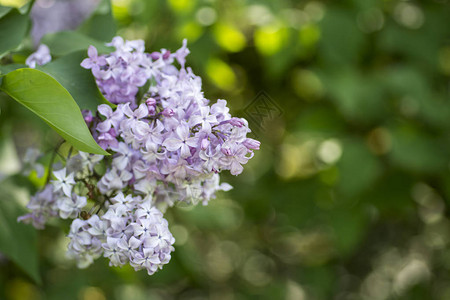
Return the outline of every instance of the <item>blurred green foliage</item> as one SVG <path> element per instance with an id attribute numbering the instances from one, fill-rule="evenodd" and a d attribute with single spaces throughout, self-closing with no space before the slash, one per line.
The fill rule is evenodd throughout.
<path id="1" fill-rule="evenodd" d="M 227 98 L 235 115 L 247 117 L 251 103 L 259 103 L 258 93 L 263 90 L 270 98 L 271 108 L 281 108 L 282 116 L 269 115 L 250 125 L 262 146 L 240 177 L 223 176 L 235 189 L 221 195 L 205 207 L 175 207 L 166 214 L 177 241 L 171 263 L 153 276 L 127 268 L 110 268 L 102 258 L 87 270 L 79 270 L 64 257 L 66 241 L 59 225 L 49 227 L 38 234 L 40 268 L 43 284 L 37 285 L 18 267 L 6 259 L 0 261 L 0 298 L 13 299 L 298 299 L 450 299 L 450 215 L 447 207 L 450 203 L 450 103 L 449 90 L 450 68 L 450 4 L 448 0 L 421 1 L 375 0 L 316 1 L 188 0 L 115 0 L 112 6 L 119 34 L 129 39 L 144 39 L 149 51 L 162 48 L 177 49 L 186 37 L 191 51 L 187 62 L 203 79 L 205 95 L 208 99 Z M 29 112 L 9 101 L 0 98 L 2 131 L 0 156 L 11 155 L 11 138 L 20 156 L 31 146 L 51 149 L 54 138 Z M 2 175 L 14 173 L 14 168 L 0 160 Z"/>

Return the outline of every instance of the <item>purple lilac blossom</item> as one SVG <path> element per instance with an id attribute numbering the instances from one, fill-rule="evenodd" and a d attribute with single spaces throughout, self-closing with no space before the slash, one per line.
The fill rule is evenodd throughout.
<path id="1" fill-rule="evenodd" d="M 246 136 L 250 132 L 247 121 L 230 115 L 226 100 L 219 99 L 213 104 L 203 95 L 201 78 L 195 75 L 186 64 L 186 56 L 190 53 L 184 40 L 181 48 L 173 53 L 163 48 L 160 52 L 144 53 L 145 46 L 143 40 L 126 41 L 116 36 L 108 45 L 116 48 L 112 53 L 99 55 L 95 47 L 89 46 L 88 58 L 81 62 L 81 66 L 91 70 L 101 91 L 109 101 L 118 105 L 113 108 L 106 104 L 99 105 L 96 114 L 85 110 L 83 116 L 99 145 L 113 155 L 104 156 L 80 152 L 66 161 L 64 168 L 53 172 L 54 179 L 30 201 L 28 208 L 33 212 L 18 219 L 42 229 L 49 217 L 74 218 L 69 234 L 68 256 L 75 259 L 80 268 L 86 267 L 102 255 L 110 260 L 110 266 L 122 266 L 129 263 L 136 270 L 144 269 L 151 275 L 169 262 L 175 241 L 168 228 L 168 223 L 163 214 L 167 208 L 181 202 L 195 205 L 200 202 L 204 205 L 214 198 L 217 191 L 227 191 L 232 188 L 228 183 L 220 183 L 219 172 L 229 170 L 231 174 L 238 175 L 243 171 L 243 167 L 260 147 L 260 142 Z M 148 80 L 152 84 L 141 99 L 136 98 L 138 88 L 144 86 Z"/>
<path id="2" fill-rule="evenodd" d="M 127 184 L 136 194 L 149 193 L 154 194 L 154 203 L 164 210 L 178 201 L 207 203 L 209 199 L 214 197 L 214 190 L 221 190 L 220 185 L 212 186 L 204 183 L 214 175 L 224 170 L 230 170 L 231 174 L 238 175 L 243 171 L 243 167 L 253 155 L 253 151 L 259 149 L 259 142 L 246 136 L 250 131 L 247 120 L 230 116 L 226 100 L 221 99 L 210 106 L 201 89 L 201 78 L 195 75 L 189 67 L 185 67 L 186 57 L 189 52 L 185 40 L 181 49 L 172 54 L 166 50 L 149 54 L 144 53 L 142 41 L 125 41 L 117 37 L 109 44 L 117 49 L 110 54 L 99 56 L 92 46 L 89 50 L 89 58 L 83 61 L 82 66 L 91 69 L 101 90 L 112 90 L 103 86 L 111 84 L 102 80 L 104 74 L 96 74 L 94 69 L 110 70 L 112 65 L 94 62 L 102 59 L 116 61 L 130 61 L 129 56 L 134 55 L 141 64 L 137 67 L 131 63 L 122 65 L 122 71 L 129 68 L 135 69 L 135 74 L 146 74 L 144 78 L 152 83 L 144 99 L 131 99 L 120 96 L 121 92 L 117 90 L 112 94 L 104 92 L 105 96 L 119 105 L 114 110 L 105 104 L 98 106 L 101 117 L 94 133 L 104 149 L 112 151 L 113 155 L 112 165 L 102 179 L 100 185 L 103 190 L 116 186 L 120 189 L 123 184 L 111 185 L 111 182 L 123 182 L 122 172 L 132 175 Z M 103 135 L 113 129 L 116 137 L 108 136 L 108 144 Z M 125 84 L 134 85 L 133 80 L 129 76 Z M 200 193 L 185 192 L 196 188 Z M 148 67 L 152 61 L 158 68 Z M 176 69 L 175 60 L 181 67 Z M 115 98 L 121 98 L 120 102 L 115 102 Z M 165 186 L 163 191 L 159 185 Z M 193 189 L 185 189 L 189 185 Z M 128 86 L 128 90 L 135 88 Z"/>
<path id="3" fill-rule="evenodd" d="M 44 44 L 41 44 L 36 51 L 29 56 L 27 58 L 25 64 L 31 68 L 36 68 L 36 65 L 43 65 L 48 63 L 51 61 L 52 57 L 51 57 L 49 48 Z"/>

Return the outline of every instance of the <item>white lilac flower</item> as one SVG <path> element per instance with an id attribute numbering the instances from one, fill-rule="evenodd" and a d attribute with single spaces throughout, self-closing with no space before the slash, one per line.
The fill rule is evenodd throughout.
<path id="1" fill-rule="evenodd" d="M 102 252 L 101 241 L 97 238 L 93 236 L 88 232 L 89 224 L 84 220 L 79 219 L 75 219 L 72 223 L 70 231 L 68 236 L 71 240 L 68 247 L 67 255 L 68 257 L 76 259 L 78 268 L 85 268 L 89 266 L 95 259 L 101 256 Z"/>
<path id="2" fill-rule="evenodd" d="M 52 182 L 54 189 L 55 192 L 62 190 L 64 194 L 68 197 L 72 197 L 71 196 L 72 189 L 75 184 L 74 175 L 73 173 L 67 174 L 66 173 L 66 168 L 62 168 L 62 169 L 57 171 L 53 171 L 53 175 L 55 176 L 56 180 L 53 180 Z"/>
<path id="3" fill-rule="evenodd" d="M 28 148 L 26 151 L 22 161 L 23 165 L 22 170 L 23 168 L 23 174 L 28 175 L 34 170 L 39 178 L 40 178 L 44 175 L 45 169 L 43 165 L 37 162 L 38 159 L 41 155 L 41 151 L 40 153 L 39 149 L 33 148 Z"/>
<path id="4" fill-rule="evenodd" d="M 181 157 L 184 158 L 191 156 L 190 147 L 196 148 L 198 142 L 198 138 L 194 136 L 195 137 L 190 137 L 189 127 L 185 122 L 176 128 L 176 135 L 172 137 L 167 138 L 162 144 L 167 150 L 172 151 L 176 151 L 180 149 Z"/>
<path id="5" fill-rule="evenodd" d="M 55 204 L 55 196 L 52 185 L 48 184 L 44 189 L 38 192 L 33 196 L 31 197 L 30 201 L 27 205 L 27 208 L 32 211 L 25 215 L 18 218 L 18 221 L 26 223 L 31 223 L 35 228 L 40 229 L 44 229 L 44 225 L 50 217 L 58 216 L 58 210 Z"/>
<path id="6" fill-rule="evenodd" d="M 119 142 L 118 147 L 113 149 L 117 154 L 114 158 L 113 161 L 113 166 L 117 168 L 119 170 L 123 170 L 127 167 L 133 156 L 133 151 L 128 146 L 128 145 L 122 142 Z"/>
<path id="7" fill-rule="evenodd" d="M 58 199 L 58 205 L 59 213 L 60 217 L 64 219 L 71 218 L 75 218 L 80 212 L 83 207 L 87 204 L 87 200 L 86 197 L 80 196 L 74 193 L 73 193 L 71 197 L 65 197 L 65 196 Z"/>
<path id="8" fill-rule="evenodd" d="M 142 244 L 142 241 L 138 239 L 134 236 L 132 236 L 127 240 L 126 238 L 122 238 L 118 240 L 117 245 L 118 247 L 128 258 L 130 261 L 135 256 L 138 251 L 139 246 Z"/>
<path id="9" fill-rule="evenodd" d="M 78 154 L 79 155 L 81 159 L 81 163 L 83 167 L 86 167 L 92 172 L 95 165 L 104 159 L 104 155 L 92 154 L 80 151 Z"/>
<path id="10" fill-rule="evenodd" d="M 101 180 L 98 184 L 98 187 L 102 193 L 109 194 L 115 191 L 123 189 L 127 184 L 130 179 L 131 181 L 132 175 L 132 174 L 126 170 L 121 170 L 121 171 L 114 167 L 112 169 L 103 176 Z"/>
<path id="11" fill-rule="evenodd" d="M 133 265 L 136 270 L 142 269 L 146 269 L 149 275 L 153 274 L 158 270 L 158 266 L 161 262 L 159 258 L 159 253 L 157 253 L 151 248 L 144 248 L 142 252 L 137 252 L 132 260 L 132 267 Z"/>
<path id="12" fill-rule="evenodd" d="M 115 197 L 111 198 L 111 202 L 114 203 L 118 203 L 125 206 L 127 210 L 133 210 L 140 201 L 140 197 L 133 197 L 133 196 L 129 194 L 125 196 L 122 192 L 119 192 Z"/>
<path id="13" fill-rule="evenodd" d="M 218 145 L 214 150 L 209 147 L 205 150 L 203 150 L 199 152 L 199 156 L 203 161 L 202 166 L 206 171 L 211 172 L 214 170 L 218 170 L 219 168 L 219 160 L 223 155 L 223 154 L 220 150 L 221 146 Z"/>
<path id="14" fill-rule="evenodd" d="M 149 218 L 136 219 L 136 223 L 131 223 L 135 231 L 134 235 L 137 240 L 141 241 L 142 245 L 130 258 L 130 264 L 137 270 L 142 269 L 146 269 L 149 275 L 154 273 L 170 260 L 170 254 L 174 249 L 172 245 L 175 241 L 168 228 L 168 223 L 157 209 L 153 207 L 148 212 Z M 142 205 L 141 208 L 148 207 L 147 205 Z M 139 214 L 142 218 L 143 214 L 139 213 Z M 138 241 L 134 241 L 135 245 Z"/>
<path id="15" fill-rule="evenodd" d="M 201 130 L 202 130 L 208 133 L 211 133 L 211 125 L 214 125 L 218 123 L 215 115 L 214 114 L 210 114 L 210 108 L 209 106 L 205 106 L 200 108 L 200 114 L 196 115 L 193 115 L 189 120 L 190 125 L 193 126 L 200 124 L 201 126 Z"/>
<path id="16" fill-rule="evenodd" d="M 110 106 L 105 104 L 102 104 L 98 106 L 98 112 L 106 118 L 104 121 L 100 122 L 97 126 L 97 130 L 100 132 L 104 133 L 109 131 L 112 127 L 117 128 L 122 120 L 124 119 L 124 116 L 122 110 L 116 109 L 114 112 Z"/>
<path id="17" fill-rule="evenodd" d="M 111 237 L 107 237 L 107 239 L 106 243 L 103 243 L 102 246 L 104 250 L 104 252 L 103 256 L 110 259 L 110 266 L 121 266 L 125 264 L 128 260 L 127 256 L 125 254 L 121 248 L 119 247 L 118 243 L 120 239 L 118 238 Z"/>
<path id="18" fill-rule="evenodd" d="M 106 220 L 101 219 L 98 215 L 92 215 L 87 221 L 87 222 L 90 226 L 88 230 L 87 231 L 93 236 L 103 238 L 106 236 L 106 232 L 108 228 L 108 224 Z"/>
<path id="19" fill-rule="evenodd" d="M 139 205 L 135 212 L 136 219 L 150 219 L 154 220 L 156 218 L 162 218 L 163 216 L 161 212 L 159 210 L 152 206 L 150 201 L 147 201 Z"/>

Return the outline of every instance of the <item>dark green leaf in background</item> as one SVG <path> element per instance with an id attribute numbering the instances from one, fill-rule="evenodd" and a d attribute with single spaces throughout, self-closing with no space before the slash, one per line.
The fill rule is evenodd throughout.
<path id="1" fill-rule="evenodd" d="M 7 14 L 12 10 L 10 9 L 14 9 L 11 7 L 5 6 L 1 6 L 0 4 L 0 18 L 1 18 Z"/>
<path id="2" fill-rule="evenodd" d="M 0 65 L 0 73 L 2 74 L 6 74 L 13 71 L 17 69 L 23 68 L 27 68 L 27 66 L 23 64 L 9 64 L 7 65 Z"/>
<path id="3" fill-rule="evenodd" d="M 337 249 L 342 256 L 347 256 L 352 255 L 364 238 L 367 230 L 368 230 L 368 218 L 362 206 L 355 206 L 357 207 L 337 210 L 332 211 L 328 217 L 328 221 L 335 234 L 335 242 Z"/>
<path id="4" fill-rule="evenodd" d="M 96 40 L 81 33 L 72 31 L 64 31 L 45 35 L 42 39 L 40 43 L 46 44 L 50 49 L 52 55 L 61 56 L 71 53 L 76 51 L 83 50 L 87 51 L 88 47 L 92 45 L 96 47 L 99 53 L 111 52 L 112 48 L 105 46 L 103 42 Z"/>
<path id="5" fill-rule="evenodd" d="M 96 111 L 98 105 L 103 104 L 110 104 L 104 97 L 99 90 L 97 86 L 94 78 L 90 70 L 85 69 L 80 66 L 82 60 L 87 57 L 86 51 L 82 50 L 68 54 L 55 60 L 39 68 L 41 70 L 55 78 L 62 86 L 68 90 L 81 109 L 88 109 L 92 111 Z"/>
<path id="6" fill-rule="evenodd" d="M 448 170 L 448 153 L 442 146 L 437 139 L 427 134 L 419 128 L 412 124 L 402 123 L 392 128 L 392 137 L 393 143 L 392 151 L 388 156 L 392 160 L 393 164 L 401 168 L 412 172 L 427 173 L 433 174 L 434 172 L 438 172 Z"/>
<path id="7" fill-rule="evenodd" d="M 17 222 L 17 218 L 26 213 L 17 202 L 12 193 L 13 187 L 8 188 L 8 186 L 3 182 L 0 186 L 1 199 L 0 197 L 0 252 L 5 255 L 19 266 L 36 282 L 40 285 L 41 281 L 38 265 L 37 232 L 32 226 Z M 17 186 L 13 188 L 17 191 Z"/>
<path id="8" fill-rule="evenodd" d="M 354 140 L 345 141 L 343 148 L 343 154 L 338 164 L 339 172 L 339 177 L 338 190 L 344 197 L 346 199 L 357 195 L 363 191 L 371 187 L 380 174 L 382 169 L 380 163 L 376 157 L 372 155 L 367 146 L 362 141 Z"/>
<path id="9" fill-rule="evenodd" d="M 0 19 L 0 57 L 7 53 L 9 51 L 16 48 L 21 44 L 27 33 L 29 28 L 30 21 L 28 15 L 24 15 L 20 13 L 18 9 L 14 9 L 2 7 L 0 10 L 0 15 L 5 14 Z"/>
<path id="10" fill-rule="evenodd" d="M 110 42 L 116 33 L 116 23 L 113 17 L 112 12 L 112 8 L 110 0 L 102 0 L 101 2 L 90 18 L 89 18 L 80 26 L 79 32 L 83 33 L 90 37 L 91 37 L 100 41 Z"/>
<path id="11" fill-rule="evenodd" d="M 359 57 L 359 54 L 364 43 L 364 37 L 361 31 L 357 28 L 355 20 L 355 14 L 351 12 L 336 8 L 327 11 L 321 24 L 322 34 L 323 35 L 319 43 L 319 52 L 324 61 L 332 65 L 346 65 L 356 63 Z"/>

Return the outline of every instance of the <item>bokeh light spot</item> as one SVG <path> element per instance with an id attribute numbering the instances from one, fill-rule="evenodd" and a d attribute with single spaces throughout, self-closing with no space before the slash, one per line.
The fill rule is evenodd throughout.
<path id="1" fill-rule="evenodd" d="M 299 31 L 299 39 L 303 47 L 311 47 L 317 44 L 318 41 L 320 40 L 321 34 L 320 30 L 318 26 L 314 24 L 310 24 L 303 26 Z"/>
<path id="2" fill-rule="evenodd" d="M 421 9 L 417 6 L 407 2 L 401 2 L 395 7 L 394 14 L 395 20 L 402 25 L 408 28 L 412 29 L 416 29 L 420 28 L 423 24 L 425 20 L 424 15 Z"/>
<path id="3" fill-rule="evenodd" d="M 78 297 L 82 300 L 106 300 L 106 297 L 101 289 L 96 287 L 87 287 L 80 291 L 80 297 Z"/>
<path id="4" fill-rule="evenodd" d="M 192 0 L 169 0 L 169 3 L 171 7 L 175 12 L 180 13 L 187 13 L 191 11 L 196 1 Z"/>
<path id="5" fill-rule="evenodd" d="M 196 16 L 197 21 L 202 25 L 207 26 L 211 25 L 211 24 L 215 23 L 215 22 L 217 18 L 217 14 L 215 10 L 213 8 L 209 7 L 202 7 L 197 11 Z"/>
<path id="6" fill-rule="evenodd" d="M 357 23 L 360 30 L 366 33 L 369 33 L 381 30 L 384 24 L 384 17 L 382 11 L 379 9 L 373 8 L 359 13 L 357 17 Z"/>
<path id="7" fill-rule="evenodd" d="M 297 95 L 304 99 L 304 100 L 311 101 L 317 100 L 323 97 L 324 93 L 325 93 L 325 89 L 320 79 L 313 71 L 307 70 L 298 69 L 293 73 L 292 80 L 292 86 Z"/>
<path id="8" fill-rule="evenodd" d="M 269 8 L 263 5 L 258 5 L 254 4 L 256 5 L 251 5 L 247 7 L 247 17 L 251 25 L 258 25 L 260 26 L 269 24 L 274 18 L 273 14 L 272 13 L 269 9 Z"/>
<path id="9" fill-rule="evenodd" d="M 215 85 L 222 89 L 226 90 L 230 90 L 234 88 L 236 82 L 236 78 L 234 73 L 231 67 L 227 64 L 221 60 L 217 59 L 211 59 L 207 64 L 206 69 L 207 75 Z"/>
<path id="10" fill-rule="evenodd" d="M 317 153 L 320 159 L 324 162 L 328 164 L 332 164 L 338 161 L 342 154 L 342 148 L 339 141 L 335 139 L 329 139 L 321 143 L 318 149 L 318 153 Z"/>
<path id="11" fill-rule="evenodd" d="M 288 32 L 286 28 L 280 26 L 274 25 L 269 25 L 271 26 L 266 26 L 256 29 L 254 33 L 254 42 L 257 49 L 261 54 L 269 56 L 279 52 L 284 45 L 286 41 L 288 36 Z"/>
<path id="12" fill-rule="evenodd" d="M 180 39 L 182 39 L 186 38 L 191 43 L 198 39 L 201 35 L 203 32 L 203 28 L 195 22 L 191 21 L 193 22 L 188 22 L 182 25 L 178 30 L 177 35 L 178 35 Z"/>
<path id="13" fill-rule="evenodd" d="M 214 26 L 214 31 L 213 31 L 215 39 L 220 46 L 224 49 L 230 52 L 238 52 L 242 50 L 246 45 L 246 38 L 237 28 L 230 24 L 224 23 L 219 23 Z"/>

